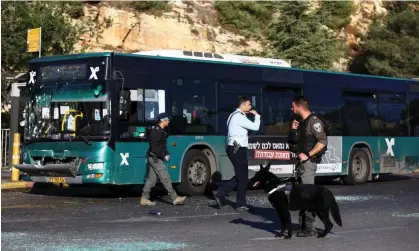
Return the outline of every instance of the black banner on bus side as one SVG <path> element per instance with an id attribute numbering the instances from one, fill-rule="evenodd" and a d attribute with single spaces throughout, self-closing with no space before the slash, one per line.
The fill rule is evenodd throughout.
<path id="1" fill-rule="evenodd" d="M 264 164 L 268 161 L 273 165 L 278 165 L 295 164 L 297 160 L 297 155 L 289 151 L 288 137 L 284 136 L 265 136 L 257 135 L 249 138 L 248 155 L 249 165 L 255 165 Z"/>

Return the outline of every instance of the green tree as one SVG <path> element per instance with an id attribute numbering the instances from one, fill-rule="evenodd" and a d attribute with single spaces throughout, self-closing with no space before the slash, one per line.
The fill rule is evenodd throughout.
<path id="1" fill-rule="evenodd" d="M 368 33 L 362 40 L 363 41 L 360 45 L 360 51 L 359 56 L 355 57 L 350 67 L 351 72 L 376 75 L 411 78 L 419 76 L 419 11 L 412 9 L 409 2 L 389 2 L 386 7 L 390 10 L 387 17 L 377 17 L 372 24 Z"/>
<path id="2" fill-rule="evenodd" d="M 269 39 L 271 50 L 270 52 L 271 56 L 279 58 L 290 59 L 293 67 L 328 70 L 332 68 L 333 61 L 344 55 L 344 45 L 343 41 L 339 40 L 333 32 L 319 22 L 319 18 L 315 14 L 308 12 L 309 3 L 301 1 L 302 2 L 285 2 L 282 6 L 280 11 L 281 15 L 268 26 L 269 35 Z"/>
<path id="3" fill-rule="evenodd" d="M 41 54 L 42 56 L 62 54 L 68 53 L 72 51 L 84 27 L 73 25 L 70 21 L 67 14 L 79 16 L 80 10 L 79 3 L 63 2 L 41 2 L 37 1 L 29 2 L 20 2 L 14 1 L 12 2 L 3 2 L 1 10 L 1 23 L 2 35 L 1 33 L 2 69 L 6 72 L 13 72 L 25 69 L 30 59 L 38 56 L 38 53 L 30 53 L 26 52 L 27 45 L 26 44 L 27 30 L 33 28 L 42 27 L 42 43 Z"/>
<path id="4" fill-rule="evenodd" d="M 79 18 L 83 15 L 82 2 L 41 2 L 37 1 L 29 2 L 8 1 L 2 3 L 1 12 L 1 51 L 2 55 L 1 59 L 2 87 L 2 102 L 6 97 L 6 76 L 12 76 L 18 72 L 27 70 L 28 61 L 32 58 L 38 57 L 38 53 L 28 53 L 26 41 L 27 37 L 27 30 L 33 28 L 42 27 L 42 41 L 41 56 L 53 55 L 70 53 L 73 49 L 75 44 L 78 40 L 80 34 L 85 31 L 84 26 L 73 25 L 70 21 L 70 17 L 75 18 Z M 2 126 L 8 126 L 9 119 L 3 120 L 10 114 L 2 114 Z"/>
<path id="5" fill-rule="evenodd" d="M 215 9 L 219 12 L 219 21 L 227 28 L 232 28 L 237 30 L 244 35 L 249 36 L 262 35 L 266 27 L 272 19 L 272 15 L 277 9 L 280 4 L 275 2 L 269 2 L 237 1 L 215 1 L 214 4 Z"/>
<path id="6" fill-rule="evenodd" d="M 322 24 L 326 25 L 329 28 L 335 30 L 340 29 L 346 26 L 350 21 L 350 16 L 354 10 L 354 6 L 352 1 L 324 1 L 319 9 L 316 14 L 320 19 Z"/>
<path id="7" fill-rule="evenodd" d="M 141 12 L 153 14 L 157 16 L 160 16 L 163 12 L 168 11 L 172 8 L 168 5 L 168 1 L 135 1 L 130 3 L 133 9 L 139 12 Z"/>

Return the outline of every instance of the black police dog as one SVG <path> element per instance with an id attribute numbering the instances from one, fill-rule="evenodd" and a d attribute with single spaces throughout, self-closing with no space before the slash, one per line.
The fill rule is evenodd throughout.
<path id="1" fill-rule="evenodd" d="M 283 238 L 290 239 L 292 235 L 292 228 L 290 211 L 294 211 L 299 210 L 299 215 L 301 215 L 307 211 L 311 212 L 313 216 L 316 214 L 324 224 L 325 228 L 323 232 L 318 234 L 316 238 L 323 238 L 329 233 L 333 226 L 333 225 L 329 217 L 329 209 L 334 220 L 341 228 L 342 226 L 342 221 L 340 215 L 339 208 L 332 192 L 326 188 L 317 185 L 309 184 L 295 184 L 295 178 L 293 177 L 286 179 L 280 178 L 269 171 L 270 163 L 266 167 L 260 166 L 260 170 L 250 180 L 253 184 L 254 189 L 264 184 L 264 190 L 268 195 L 268 200 L 274 208 L 279 216 L 281 223 L 281 231 L 277 237 L 282 237 L 286 228 L 288 231 L 288 235 Z M 288 196 L 285 190 L 287 185 L 292 185 L 292 188 Z M 306 223 L 302 221 L 303 229 Z"/>

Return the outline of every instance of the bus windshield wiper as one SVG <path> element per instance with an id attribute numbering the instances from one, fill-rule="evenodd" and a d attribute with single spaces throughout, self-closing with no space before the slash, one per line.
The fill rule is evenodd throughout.
<path id="1" fill-rule="evenodd" d="M 91 142 L 84 136 L 80 136 L 82 135 L 78 136 L 82 139 L 83 139 L 83 140 L 86 144 L 91 145 Z"/>

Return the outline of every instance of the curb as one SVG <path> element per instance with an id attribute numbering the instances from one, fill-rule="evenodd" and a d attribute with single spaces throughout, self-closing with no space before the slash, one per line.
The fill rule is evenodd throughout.
<path id="1" fill-rule="evenodd" d="M 10 182 L 2 183 L 1 186 L 1 190 L 17 189 L 28 188 L 32 188 L 34 183 L 35 182 L 18 181 L 16 182 Z"/>

